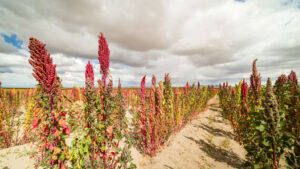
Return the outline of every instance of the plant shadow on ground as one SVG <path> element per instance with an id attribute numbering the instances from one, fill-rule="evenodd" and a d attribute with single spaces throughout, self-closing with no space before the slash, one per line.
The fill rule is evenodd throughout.
<path id="1" fill-rule="evenodd" d="M 220 123 L 224 123 L 224 121 L 215 119 L 214 118 L 204 117 L 207 119 L 213 121 L 211 122 Z"/>
<path id="2" fill-rule="evenodd" d="M 243 168 L 244 162 L 242 159 L 240 159 L 238 155 L 234 153 L 223 149 L 211 143 L 207 143 L 201 139 L 199 140 L 195 140 L 194 138 L 185 136 L 187 138 L 193 141 L 199 145 L 200 149 L 204 151 L 208 156 L 220 162 L 224 162 L 231 166 L 235 168 Z"/>
<path id="3" fill-rule="evenodd" d="M 175 169 L 171 167 L 172 166 L 164 165 L 167 169 Z"/>
<path id="4" fill-rule="evenodd" d="M 214 128 L 204 124 L 200 124 L 202 125 L 192 125 L 195 127 L 200 128 L 204 130 L 205 130 L 213 135 L 218 136 L 229 137 L 231 139 L 235 138 L 234 137 L 234 135 L 230 132 L 225 131 L 220 129 Z"/>
<path id="5" fill-rule="evenodd" d="M 212 105 L 212 107 L 211 105 L 209 109 L 213 111 L 220 112 L 222 112 L 222 110 L 219 106 L 215 105 Z"/>
<path id="6" fill-rule="evenodd" d="M 130 134 L 128 134 L 129 136 L 133 147 L 135 147 L 137 151 L 141 154 L 145 154 L 145 152 L 143 150 L 143 146 L 140 144 L 139 144 L 137 140 L 138 140 L 137 134 L 138 135 L 137 131 L 133 128 L 128 130 L 130 131 L 128 133 Z"/>
<path id="7" fill-rule="evenodd" d="M 135 118 L 133 117 L 135 112 L 130 109 L 128 113 L 132 115 L 132 119 L 130 119 L 131 122 L 127 124 L 129 125 L 128 132 L 128 136 L 130 140 L 133 147 L 136 148 L 137 151 L 141 154 L 145 154 L 144 150 L 143 152 L 143 147 L 142 145 L 138 143 L 138 139 L 137 135 L 138 135 L 137 131 L 135 127 L 136 123 L 135 121 L 131 121 Z"/>

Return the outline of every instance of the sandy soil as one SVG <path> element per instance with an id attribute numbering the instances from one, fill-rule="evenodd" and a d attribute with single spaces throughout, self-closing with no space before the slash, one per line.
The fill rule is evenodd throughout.
<path id="1" fill-rule="evenodd" d="M 151 158 L 141 155 L 136 149 L 132 148 L 132 154 L 134 161 L 138 168 L 153 169 L 201 169 L 216 168 L 220 169 L 237 168 L 241 168 L 242 165 L 245 159 L 245 155 L 246 151 L 239 144 L 233 140 L 233 132 L 230 125 L 221 116 L 218 107 L 218 98 L 215 97 L 209 101 L 209 104 L 214 103 L 217 105 L 210 106 L 208 110 L 201 113 L 189 124 L 179 132 L 170 138 L 167 145 L 155 156 Z M 0 169 L 29 169 L 33 168 L 34 161 L 29 157 L 33 150 L 29 143 L 25 145 L 18 146 L 7 149 L 0 150 Z"/>
<path id="2" fill-rule="evenodd" d="M 31 154 L 34 152 L 33 149 L 32 144 L 24 144 L 26 145 L 17 146 L 1 150 L 0 151 L 0 169 L 34 169 L 34 160 L 30 158 Z"/>

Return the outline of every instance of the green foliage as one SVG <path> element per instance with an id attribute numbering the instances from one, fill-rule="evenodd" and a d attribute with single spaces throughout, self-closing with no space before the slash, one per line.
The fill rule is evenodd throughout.
<path id="1" fill-rule="evenodd" d="M 131 142 L 127 130 L 127 121 L 125 117 L 124 99 L 121 90 L 115 96 L 112 92 L 112 82 L 107 86 L 104 85 L 98 96 L 95 92 L 93 85 L 94 84 L 88 83 L 85 89 L 84 98 L 85 105 L 84 108 L 84 113 L 85 129 L 80 132 L 79 130 L 78 134 L 73 141 L 70 153 L 70 159 L 74 168 L 135 168 L 135 165 L 131 163 L 132 159 L 130 154 Z M 120 142 L 124 143 L 124 147 L 120 147 Z"/>
<path id="2" fill-rule="evenodd" d="M 300 104 L 299 87 L 297 84 L 297 80 L 294 71 L 289 76 L 288 80 L 285 75 L 281 75 L 276 82 L 274 88 L 272 86 L 269 78 L 266 87 L 261 87 L 257 85 L 261 83 L 254 81 L 260 79 L 255 67 L 255 72 L 250 78 L 252 84 L 247 99 L 241 99 L 240 89 L 241 83 L 234 88 L 224 84 L 220 88 L 218 95 L 219 95 L 220 105 L 223 110 L 222 114 L 226 118 L 230 120 L 236 134 L 236 138 L 244 147 L 247 151 L 247 161 L 246 165 L 251 166 L 254 168 L 279 168 L 279 160 L 285 151 L 288 168 L 299 168 L 299 142 L 300 138 L 299 121 Z M 239 92 L 235 96 L 233 91 Z M 241 105 L 234 106 L 234 103 Z"/>

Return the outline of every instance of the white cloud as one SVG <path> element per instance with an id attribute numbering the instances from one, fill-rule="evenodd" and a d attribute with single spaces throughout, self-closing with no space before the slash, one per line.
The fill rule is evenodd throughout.
<path id="1" fill-rule="evenodd" d="M 47 48 L 53 57 L 59 75 L 62 79 L 65 86 L 84 85 L 84 71 L 87 60 L 97 60 L 97 35 L 101 30 L 107 38 L 111 52 L 111 71 L 115 85 L 119 76 L 125 86 L 138 86 L 143 75 L 147 74 L 149 85 L 152 74 L 156 74 L 162 80 L 165 73 L 169 72 L 175 85 L 184 85 L 186 81 L 199 81 L 204 84 L 217 83 L 228 79 L 233 83 L 242 78 L 248 78 L 251 71 L 251 65 L 254 58 L 258 58 L 258 68 L 264 78 L 270 75 L 273 79 L 283 73 L 287 73 L 292 69 L 300 73 L 299 65 L 300 61 L 300 10 L 295 2 L 286 4 L 285 0 L 268 0 L 264 1 L 258 0 L 247 1 L 243 3 L 232 0 L 206 0 L 202 1 L 194 0 L 189 1 L 175 0 L 162 1 L 158 0 L 148 1 L 137 0 L 133 1 L 126 0 L 120 1 L 114 0 L 60 1 L 13 1 L 5 0 L 0 2 L 0 33 L 10 34 L 15 32 L 27 47 L 29 37 L 33 36 L 47 44 Z M 29 56 L 28 51 L 15 49 L 6 43 L 0 37 L 0 79 L 4 85 L 34 85 L 35 81 L 31 75 L 31 68 L 27 60 Z M 100 79 L 99 65 L 95 64 L 95 75 Z"/>

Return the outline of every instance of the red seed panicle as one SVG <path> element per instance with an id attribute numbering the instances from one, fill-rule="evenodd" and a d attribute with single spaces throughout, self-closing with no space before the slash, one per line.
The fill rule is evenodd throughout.
<path id="1" fill-rule="evenodd" d="M 257 100 L 259 93 L 259 92 L 261 88 L 261 77 L 257 70 L 256 63 L 258 59 L 256 59 L 253 61 L 252 74 L 250 78 L 250 83 L 251 87 L 254 92 L 255 99 Z"/>
<path id="2" fill-rule="evenodd" d="M 186 82 L 185 91 L 186 95 L 189 91 L 189 89 L 190 87 L 188 82 Z"/>
<path id="3" fill-rule="evenodd" d="M 279 76 L 276 82 L 276 84 L 281 86 L 287 82 L 287 78 L 285 74 L 283 74 Z"/>
<path id="4" fill-rule="evenodd" d="M 34 67 L 33 71 L 34 71 L 33 75 L 45 91 L 49 94 L 55 91 L 56 90 L 55 86 L 56 86 L 57 79 L 56 70 L 55 71 L 56 65 L 52 63 L 52 59 L 44 46 L 47 46 L 35 38 L 31 37 L 30 37 L 29 41 L 29 45 L 28 47 L 30 51 L 30 56 L 29 63 Z"/>
<path id="5" fill-rule="evenodd" d="M 121 94 L 122 90 L 122 86 L 120 81 L 120 77 L 118 80 L 118 90 Z"/>
<path id="6" fill-rule="evenodd" d="M 144 100 L 145 100 L 145 81 L 146 75 L 142 78 L 141 85 L 141 99 Z"/>
<path id="7" fill-rule="evenodd" d="M 103 75 L 103 82 L 105 86 L 105 80 L 109 72 L 109 59 L 110 51 L 105 37 L 104 37 L 102 32 L 101 31 L 101 36 L 97 36 L 99 37 L 98 43 L 99 41 L 98 58 L 98 59 L 100 63 L 100 73 L 104 74 Z"/>
<path id="8" fill-rule="evenodd" d="M 156 84 L 156 76 L 154 74 L 152 77 L 152 86 L 155 86 Z"/>
<path id="9" fill-rule="evenodd" d="M 298 81 L 297 78 L 296 73 L 292 70 L 288 77 L 288 80 L 292 81 L 292 83 L 293 81 L 296 86 L 298 85 Z"/>
<path id="10" fill-rule="evenodd" d="M 243 98 L 247 98 L 248 92 L 248 85 L 246 81 L 245 80 L 244 78 L 243 81 L 241 89 L 242 95 Z"/>
<path id="11" fill-rule="evenodd" d="M 170 83 L 171 82 L 170 78 L 169 73 L 166 73 L 165 75 L 165 79 L 166 83 Z"/>
<path id="12" fill-rule="evenodd" d="M 85 76 L 86 84 L 88 80 L 90 80 L 92 85 L 94 85 L 94 74 L 92 64 L 91 66 L 90 61 L 88 61 L 88 64 L 86 66 Z"/>

